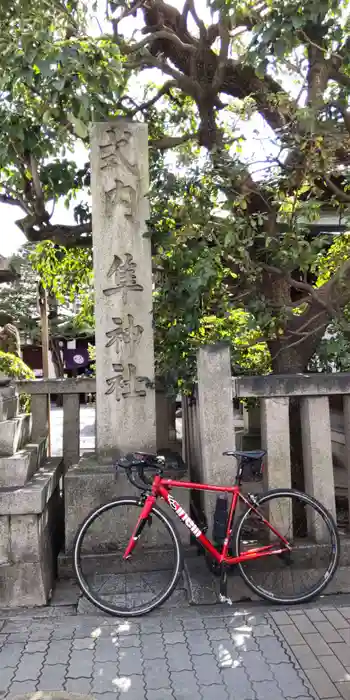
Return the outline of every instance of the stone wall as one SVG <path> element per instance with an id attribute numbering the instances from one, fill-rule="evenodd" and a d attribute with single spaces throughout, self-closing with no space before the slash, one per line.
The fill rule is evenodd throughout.
<path id="1" fill-rule="evenodd" d="M 43 605 L 48 602 L 52 592 L 56 575 L 57 557 L 63 541 L 63 502 L 59 487 L 59 480 L 62 475 L 62 461 L 55 459 L 46 459 L 47 436 L 43 434 L 35 442 L 31 442 L 32 415 L 18 414 L 18 399 L 15 387 L 6 382 L 0 389 L 0 599 L 2 607 L 13 607 Z"/>

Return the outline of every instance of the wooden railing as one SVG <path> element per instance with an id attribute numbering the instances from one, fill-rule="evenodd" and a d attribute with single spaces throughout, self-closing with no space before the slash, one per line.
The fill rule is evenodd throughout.
<path id="1" fill-rule="evenodd" d="M 17 382 L 18 392 L 31 395 L 32 426 L 32 441 L 35 442 L 40 438 L 48 434 L 49 418 L 49 407 L 48 396 L 53 395 L 62 396 L 63 406 L 63 458 L 66 470 L 70 465 L 77 463 L 80 457 L 80 395 L 96 394 L 96 380 L 84 377 L 75 379 L 57 379 L 26 381 Z"/>

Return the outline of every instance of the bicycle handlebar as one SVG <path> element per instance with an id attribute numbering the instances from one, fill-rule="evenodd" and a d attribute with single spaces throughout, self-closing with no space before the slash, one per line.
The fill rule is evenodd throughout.
<path id="1" fill-rule="evenodd" d="M 159 474 L 160 476 L 163 472 L 165 461 L 163 456 L 144 454 L 146 453 L 133 453 L 119 459 L 115 465 L 116 469 L 120 468 L 124 469 L 127 477 L 130 483 L 137 488 L 141 490 L 152 485 L 153 478 L 148 478 L 144 471 L 154 471 L 154 475 Z"/>

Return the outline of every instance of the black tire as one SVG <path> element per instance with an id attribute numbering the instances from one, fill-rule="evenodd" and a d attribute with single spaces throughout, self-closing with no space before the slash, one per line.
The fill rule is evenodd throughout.
<path id="1" fill-rule="evenodd" d="M 257 497 L 258 504 L 257 509 L 264 513 L 262 506 L 270 505 L 277 499 L 291 499 L 291 513 L 295 513 L 291 517 L 295 546 L 292 550 L 291 555 L 275 555 L 261 558 L 237 564 L 240 574 L 249 588 L 260 597 L 277 604 L 300 604 L 311 600 L 321 593 L 331 580 L 336 572 L 339 563 L 340 549 L 340 541 L 336 525 L 332 516 L 320 503 L 310 496 L 293 489 L 276 489 Z M 311 581 L 311 573 L 320 571 L 319 565 L 324 565 L 327 553 L 325 536 L 321 546 L 316 547 L 316 540 L 306 540 L 306 532 L 303 531 L 302 538 L 297 540 L 295 521 L 295 515 L 297 503 L 303 505 L 305 517 L 304 526 L 307 521 L 307 513 L 313 512 L 314 519 L 316 514 L 321 518 L 320 527 L 326 528 L 330 542 L 328 546 L 330 557 L 323 573 L 320 573 L 317 582 L 298 594 L 291 595 L 291 583 L 295 592 L 295 583 L 302 582 L 302 571 Z M 237 523 L 233 536 L 233 546 L 236 557 L 253 547 L 271 544 L 272 538 L 270 529 L 254 516 L 253 508 L 247 508 Z M 273 589 L 273 583 L 269 591 L 265 586 L 267 581 L 275 577 L 280 582 L 282 589 L 282 594 Z M 294 561 L 296 562 L 297 576 L 295 580 L 291 568 Z M 265 512 L 265 516 L 273 526 L 273 520 Z M 288 533 L 282 530 L 280 534 L 288 538 Z M 290 572 L 290 582 L 286 575 L 286 571 Z M 315 528 L 316 519 L 312 524 Z M 304 568 L 300 565 L 304 562 Z M 276 542 L 281 540 L 276 538 Z"/>
<path id="2" fill-rule="evenodd" d="M 174 591 L 183 569 L 183 553 L 180 539 L 172 521 L 158 507 L 153 507 L 149 521 L 143 531 L 131 557 L 126 561 L 117 562 L 116 555 L 122 554 L 136 524 L 142 505 L 139 499 L 132 497 L 119 498 L 94 510 L 84 521 L 76 536 L 73 553 L 73 565 L 79 586 L 88 600 L 105 613 L 115 616 L 126 617 L 136 617 L 147 613 L 164 603 Z M 170 538 L 169 545 L 163 558 L 170 562 L 170 570 L 164 569 L 167 573 L 165 586 L 151 601 L 141 602 L 140 597 L 148 592 L 142 583 L 146 583 L 152 594 L 152 587 L 148 582 L 162 573 L 152 568 L 151 552 L 142 548 L 142 538 L 146 539 L 153 522 L 153 516 L 157 519 L 157 537 L 162 526 Z M 101 532 L 102 546 L 95 543 L 92 528 L 105 514 L 108 518 L 108 524 L 118 523 L 117 537 L 113 537 L 110 530 L 103 529 L 103 520 L 97 528 L 97 533 Z M 113 569 L 114 585 L 112 580 L 107 583 L 108 595 L 118 599 L 116 603 L 101 599 L 101 591 L 106 582 L 101 580 L 107 576 L 103 571 L 109 563 Z M 128 515 L 131 509 L 136 510 L 128 520 L 124 532 L 124 542 L 119 540 L 122 507 L 126 507 Z M 92 570 L 92 576 L 95 580 L 100 577 L 100 591 L 95 593 L 84 572 L 84 559 L 86 563 L 86 568 Z M 128 597 L 128 580 L 136 582 L 136 576 L 140 576 L 140 586 L 135 588 Z M 137 569 L 134 557 L 139 549 L 141 572 Z M 84 539 L 89 537 L 89 530 L 91 538 L 84 555 Z M 157 548 L 154 553 L 162 558 L 163 548 Z M 96 559 L 101 554 L 101 560 Z"/>

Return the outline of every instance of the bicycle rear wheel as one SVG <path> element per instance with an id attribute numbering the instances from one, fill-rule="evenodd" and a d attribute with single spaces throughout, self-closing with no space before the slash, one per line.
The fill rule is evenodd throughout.
<path id="1" fill-rule="evenodd" d="M 74 547 L 73 562 L 76 575 L 80 587 L 87 598 L 100 609 L 114 616 L 129 617 L 142 615 L 162 604 L 174 591 L 183 567 L 182 549 L 178 534 L 171 520 L 158 508 L 154 507 L 129 559 L 124 560 L 123 555 L 141 511 L 142 505 L 139 499 L 130 497 L 117 499 L 95 510 L 86 518 L 77 535 Z"/>
<path id="2" fill-rule="evenodd" d="M 321 593 L 333 577 L 339 562 L 340 543 L 336 525 L 330 513 L 317 501 L 308 495 L 292 489 L 281 489 L 268 492 L 259 498 L 257 510 L 280 534 L 286 538 L 292 547 L 291 552 L 258 558 L 238 564 L 240 573 L 246 583 L 258 596 L 278 604 L 299 604 L 310 600 Z M 251 549 L 271 544 L 282 545 L 281 541 L 261 520 L 252 508 L 248 508 L 238 522 L 234 535 L 235 552 L 237 556 Z"/>

